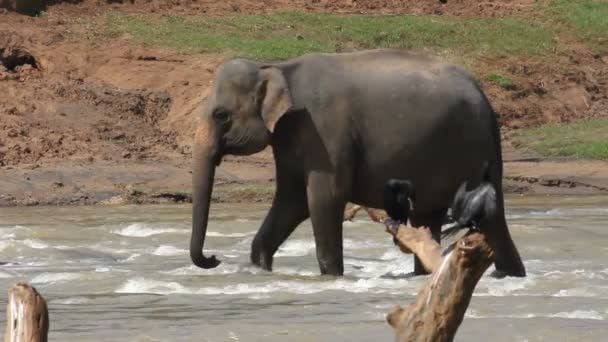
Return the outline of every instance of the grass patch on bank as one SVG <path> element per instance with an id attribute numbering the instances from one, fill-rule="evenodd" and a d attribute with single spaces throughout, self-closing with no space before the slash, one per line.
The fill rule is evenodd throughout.
<path id="1" fill-rule="evenodd" d="M 519 130 L 515 137 L 515 141 L 533 151 L 545 156 L 561 156 L 574 157 L 584 159 L 608 160 L 608 119 L 602 119 L 600 120 L 588 120 L 565 124 L 547 125 L 536 128 Z"/>
<path id="2" fill-rule="evenodd" d="M 560 17 L 577 30 L 577 35 L 583 39 L 592 50 L 599 52 L 604 52 L 608 51 L 608 1 L 602 0 L 556 0 L 551 3 L 551 7 L 558 13 Z"/>
<path id="3" fill-rule="evenodd" d="M 273 60 L 285 59 L 313 52 L 336 52 L 381 47 L 415 49 L 430 49 L 440 53 L 446 50 L 462 55 L 539 55 L 555 46 L 555 33 L 542 24 L 515 18 L 468 18 L 433 16 L 399 16 L 345 15 L 291 12 L 273 14 L 224 16 L 220 17 L 204 16 L 153 16 L 112 14 L 107 18 L 108 30 L 113 33 L 127 33 L 146 43 L 171 47 L 183 52 L 230 52 L 235 55 L 258 59 Z"/>
<path id="4" fill-rule="evenodd" d="M 501 87 L 507 90 L 513 89 L 515 85 L 514 84 L 513 79 L 507 76 L 497 73 L 491 73 L 485 76 L 487 80 L 497 84 Z"/>

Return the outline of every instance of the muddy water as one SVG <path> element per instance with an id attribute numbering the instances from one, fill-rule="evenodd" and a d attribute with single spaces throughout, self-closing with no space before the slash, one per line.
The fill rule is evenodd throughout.
<path id="1" fill-rule="evenodd" d="M 6 288 L 18 281 L 29 281 L 48 299 L 51 318 L 51 341 L 297 341 L 371 341 L 392 340 L 392 331 L 384 321 L 384 315 L 394 304 L 410 302 L 425 278 L 405 279 L 399 276 L 413 268 L 412 258 L 399 253 L 382 228 L 362 215 L 345 226 L 345 277 L 319 277 L 309 222 L 300 227 L 276 255 L 274 273 L 267 273 L 251 266 L 248 261 L 250 243 L 266 212 L 266 207 L 225 205 L 212 207 L 207 250 L 221 258 L 222 264 L 214 270 L 201 270 L 191 266 L 188 255 L 190 213 L 188 206 L 141 206 L 49 208 L 0 208 L 0 261 L 9 263 L 0 267 L 0 326 L 5 326 Z M 456 340 L 480 341 L 537 341 L 541 340 L 606 341 L 608 336 L 608 197 L 553 198 L 508 198 L 510 227 L 530 273 L 526 279 L 510 278 L 499 280 L 484 276 L 479 284 Z"/>

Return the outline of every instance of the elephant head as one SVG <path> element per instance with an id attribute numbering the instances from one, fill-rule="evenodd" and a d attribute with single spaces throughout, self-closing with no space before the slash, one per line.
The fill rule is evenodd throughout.
<path id="1" fill-rule="evenodd" d="M 235 59 L 222 64 L 217 72 L 212 92 L 208 101 L 202 112 L 195 135 L 193 147 L 193 199 L 192 230 L 190 248 L 190 255 L 194 264 L 205 269 L 216 267 L 219 263 L 215 256 L 205 257 L 203 253 L 203 247 L 207 229 L 209 208 L 215 171 L 215 167 L 219 165 L 223 156 L 227 154 L 238 155 L 248 155 L 259 152 L 271 143 L 271 139 L 275 126 L 281 117 L 292 110 L 293 102 L 287 83 L 282 71 L 276 67 L 239 59 Z"/>

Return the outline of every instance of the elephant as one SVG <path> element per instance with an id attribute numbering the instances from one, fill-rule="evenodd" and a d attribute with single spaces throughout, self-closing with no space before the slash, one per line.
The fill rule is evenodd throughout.
<path id="1" fill-rule="evenodd" d="M 276 188 L 271 207 L 251 245 L 251 263 L 272 272 L 273 255 L 298 225 L 309 218 L 312 224 L 318 264 L 322 275 L 343 275 L 343 214 L 347 202 L 373 208 L 382 208 L 384 186 L 390 178 L 407 179 L 416 186 L 416 208 L 409 218 L 412 226 L 429 226 L 435 239 L 439 242 L 443 222 L 454 195 L 463 180 L 473 184 L 481 181 L 480 169 L 486 160 L 495 164 L 490 178 L 497 194 L 497 214 L 483 223 L 491 227 L 496 270 L 504 275 L 525 277 L 525 268 L 509 232 L 505 217 L 502 187 L 502 156 L 497 116 L 475 79 L 464 69 L 436 58 L 401 49 L 375 49 L 344 53 L 311 53 L 272 64 L 243 58 L 232 58 L 223 62 L 216 71 L 211 93 L 201 110 L 195 131 L 192 153 L 193 198 L 190 255 L 193 263 L 202 268 L 215 268 L 220 262 L 215 256 L 207 257 L 203 252 L 215 171 L 224 155 L 250 155 L 261 151 L 270 145 L 275 162 Z M 413 270 L 417 275 L 426 273 L 417 259 Z"/>

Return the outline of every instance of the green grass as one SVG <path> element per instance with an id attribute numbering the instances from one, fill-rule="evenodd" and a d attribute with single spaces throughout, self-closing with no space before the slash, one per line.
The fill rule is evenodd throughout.
<path id="1" fill-rule="evenodd" d="M 503 88 L 509 90 L 514 88 L 514 84 L 513 80 L 509 77 L 498 73 L 491 73 L 487 75 L 486 74 L 486 79 L 497 84 Z"/>
<path id="2" fill-rule="evenodd" d="M 421 50 L 430 49 L 440 53 L 450 52 L 460 55 L 540 55 L 556 45 L 554 32 L 542 25 L 514 18 L 465 18 L 430 16 L 392 16 L 346 15 L 284 12 L 264 15 L 238 15 L 221 17 L 199 16 L 188 17 L 172 16 L 148 16 L 113 14 L 107 18 L 108 30 L 113 34 L 128 33 L 137 39 L 146 43 L 171 47 L 183 52 L 227 52 L 245 57 L 269 60 L 285 59 L 312 52 L 335 52 L 369 48 L 389 47 Z"/>
<path id="3" fill-rule="evenodd" d="M 537 128 L 520 130 L 514 138 L 517 142 L 538 153 L 545 156 L 565 156 L 586 159 L 591 159 L 608 160 L 608 119 L 600 120 L 588 120 L 565 124 L 551 125 L 542 126 Z"/>
<path id="4" fill-rule="evenodd" d="M 608 1 L 604 0 L 556 0 L 551 3 L 551 6 L 559 15 L 563 19 L 578 31 L 576 35 L 584 39 L 592 50 L 599 52 L 608 52 Z"/>

